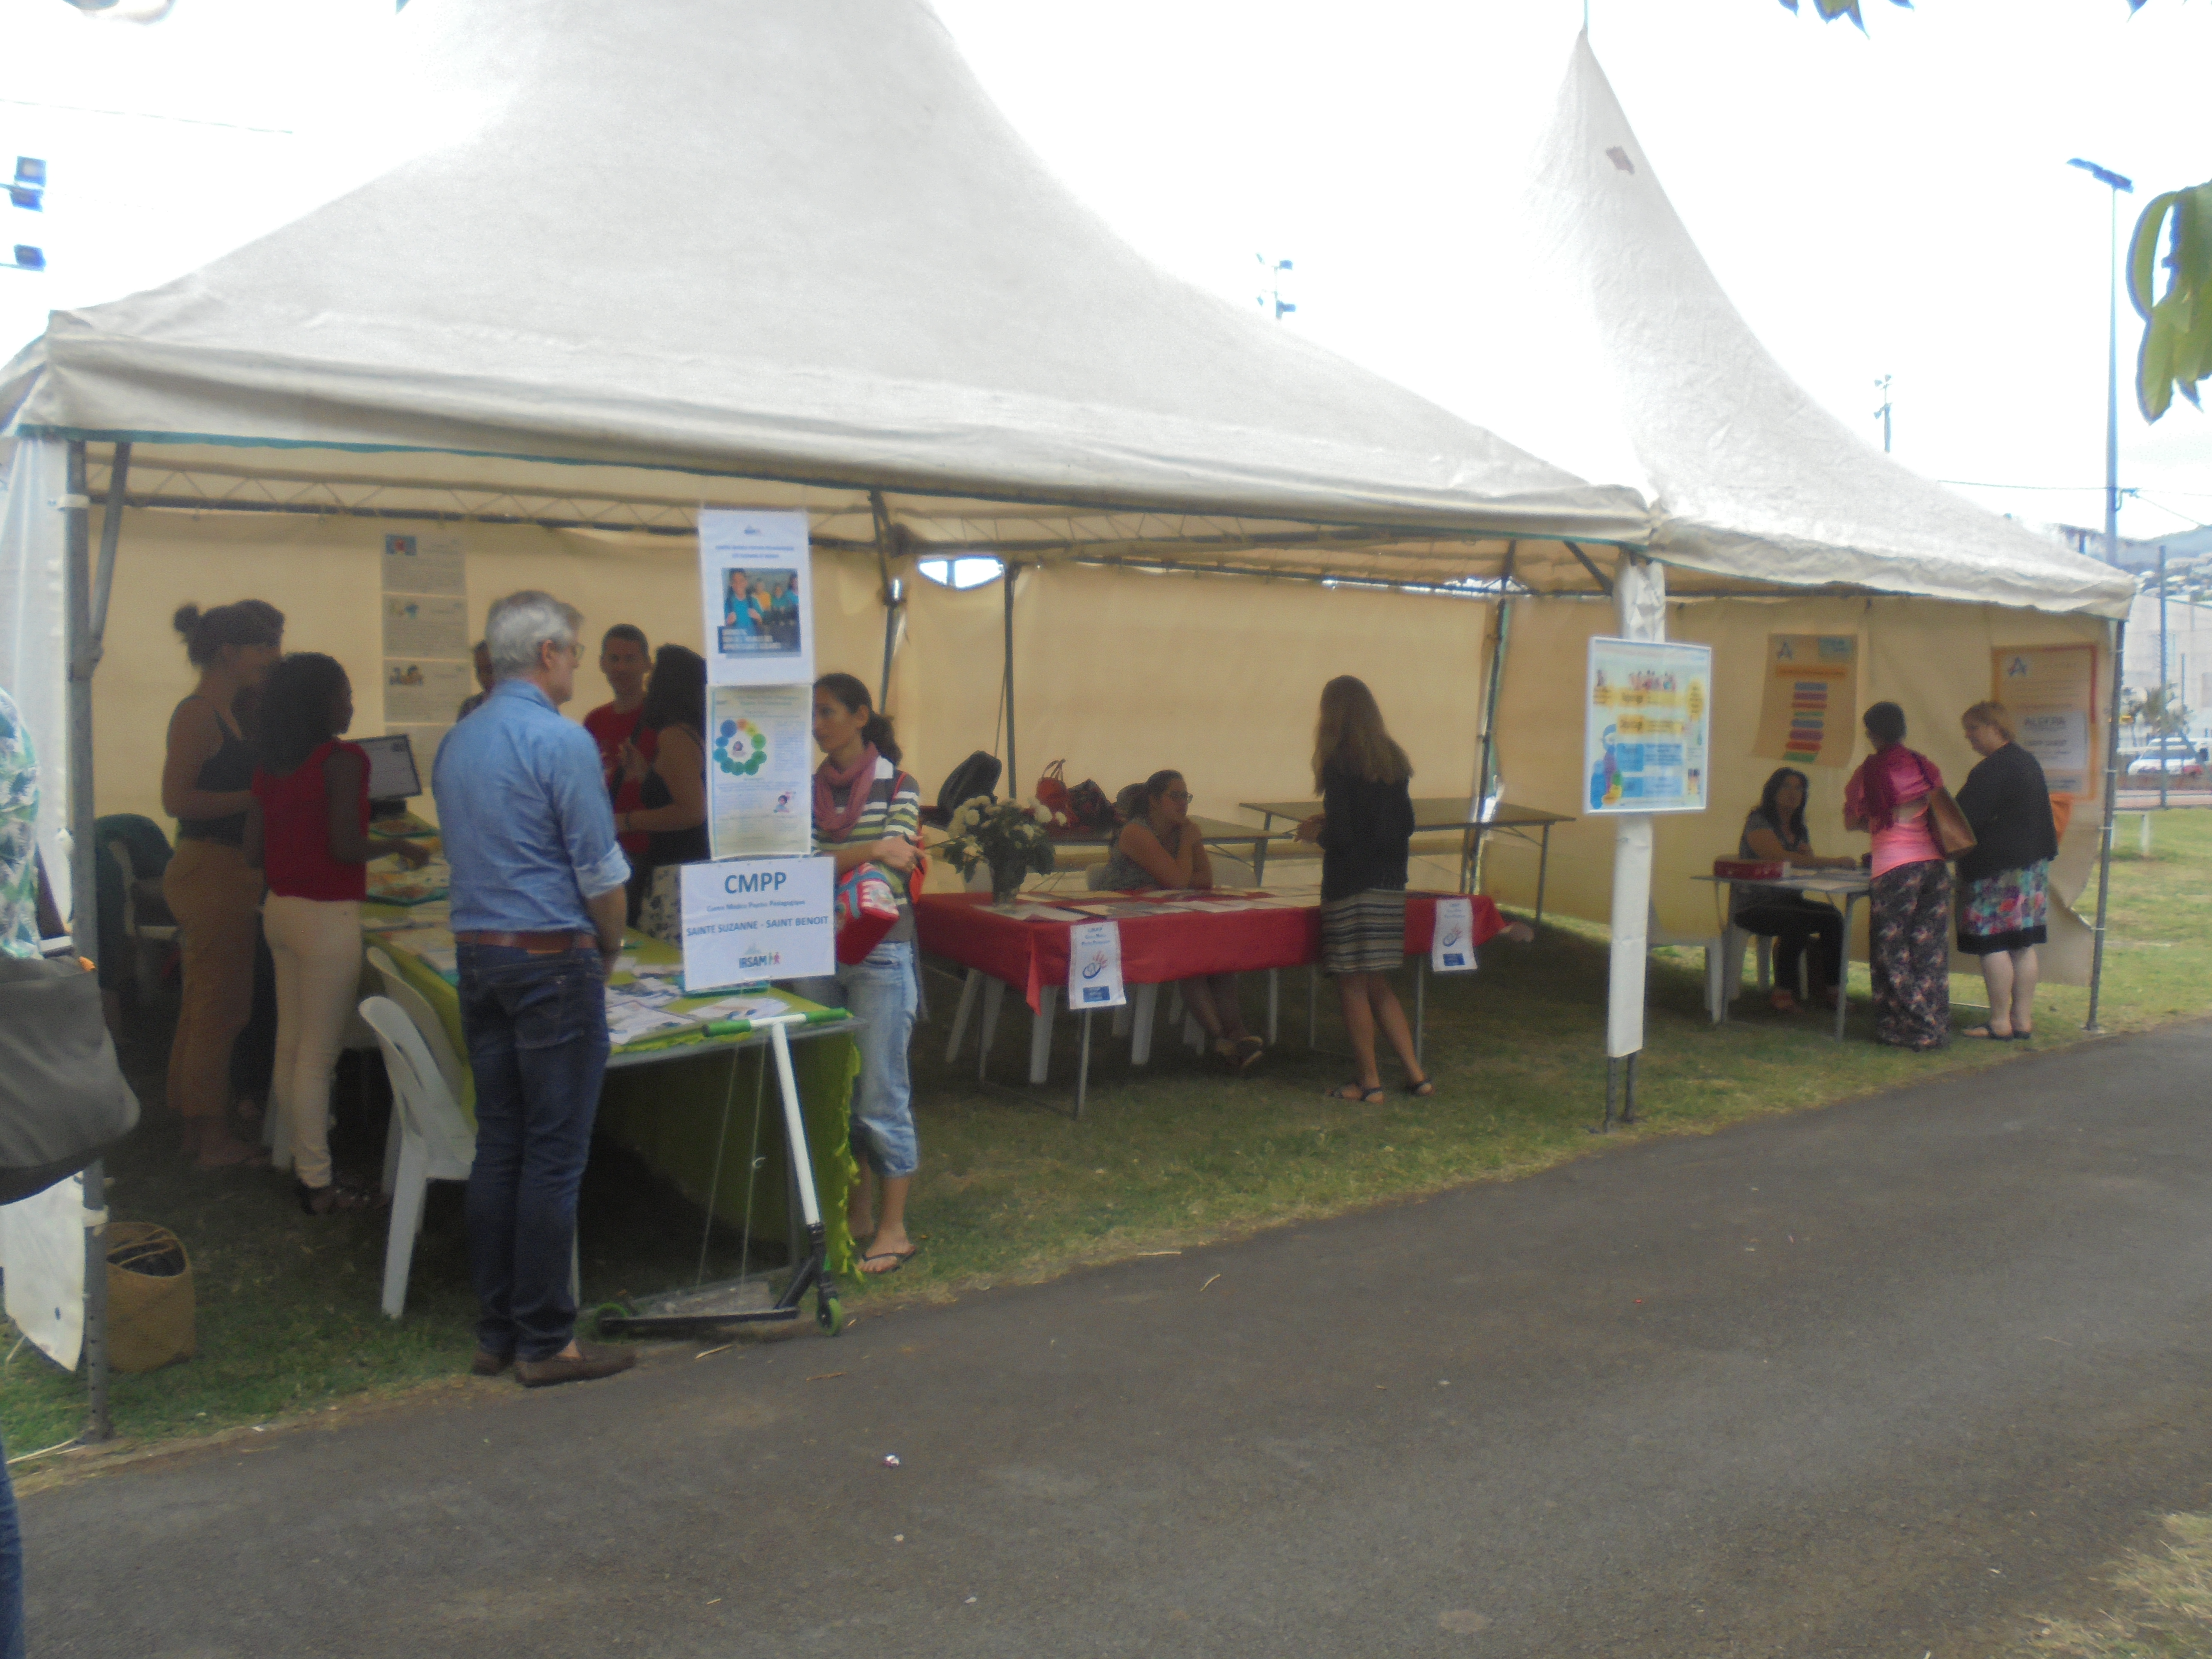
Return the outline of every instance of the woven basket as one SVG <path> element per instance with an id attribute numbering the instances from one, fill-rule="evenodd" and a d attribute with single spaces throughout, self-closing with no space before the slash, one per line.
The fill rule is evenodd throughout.
<path id="1" fill-rule="evenodd" d="M 146 1372 L 194 1356 L 196 1347 L 194 1285 L 191 1264 L 180 1240 L 171 1231 L 149 1222 L 111 1223 L 106 1229 L 107 1285 L 106 1345 L 109 1366 L 118 1372 Z"/>

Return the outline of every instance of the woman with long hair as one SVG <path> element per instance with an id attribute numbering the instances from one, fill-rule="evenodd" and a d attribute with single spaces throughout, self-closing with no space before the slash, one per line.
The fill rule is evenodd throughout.
<path id="1" fill-rule="evenodd" d="M 639 728 L 655 733 L 653 761 L 641 784 L 638 809 L 616 814 L 617 835 L 647 834 L 648 844 L 641 863 L 650 874 L 640 882 L 644 894 L 637 923 L 647 933 L 672 943 L 681 941 L 679 866 L 710 857 L 705 773 L 706 661 L 696 653 L 673 644 L 662 646 L 656 654 L 639 718 Z"/>
<path id="2" fill-rule="evenodd" d="M 834 976 L 797 981 L 797 994 L 830 1006 L 842 1006 L 860 1020 L 860 1067 L 852 1098 L 852 1147 L 862 1176 L 848 1205 L 848 1219 L 855 1241 L 864 1241 L 861 1272 L 872 1274 L 897 1272 L 917 1251 L 905 1228 L 905 1203 L 920 1156 L 913 1115 L 908 1049 L 920 998 L 909 884 L 918 861 L 921 795 L 917 782 L 898 765 L 902 757 L 890 716 L 877 712 L 865 683 L 848 673 L 830 673 L 814 683 L 813 736 L 823 756 L 812 785 L 816 853 L 833 857 L 840 878 L 864 863 L 879 866 L 898 897 L 899 919 L 863 961 L 838 966 Z"/>
<path id="3" fill-rule="evenodd" d="M 2000 1041 L 2026 1040 L 2033 1036 L 2033 1001 L 2039 978 L 2038 945 L 2047 939 L 2047 871 L 2058 847 L 2048 783 L 2037 758 L 2015 740 L 2010 713 L 1999 702 L 1981 701 L 1962 714 L 1963 734 L 1980 758 L 1958 792 L 1958 804 L 1976 836 L 1976 846 L 1959 860 L 1959 950 L 1978 958 L 1990 998 L 1990 1018 L 1963 1034 Z"/>
<path id="4" fill-rule="evenodd" d="M 256 757 L 233 712 L 241 693 L 261 684 L 280 653 L 284 617 L 264 601 L 246 600 L 203 611 L 195 604 L 180 606 L 173 618 L 199 682 L 172 713 L 161 786 L 164 811 L 178 821 L 178 848 L 163 876 L 163 895 L 181 928 L 182 994 L 167 1068 L 167 1102 L 184 1121 L 183 1148 L 202 1169 L 258 1162 L 260 1149 L 237 1133 L 230 1119 L 232 1046 L 251 1018 L 263 879 L 244 858 L 243 844 Z"/>
<path id="5" fill-rule="evenodd" d="M 1929 823 L 1929 807 L 1943 779 L 1933 762 L 1905 746 L 1906 721 L 1900 706 L 1885 700 L 1867 708 L 1862 722 L 1875 750 L 1852 775 L 1844 793 L 1844 826 L 1872 834 L 1869 965 L 1876 1042 L 1921 1052 L 1944 1046 L 1949 1030 L 1948 969 L 1952 876 Z"/>
<path id="6" fill-rule="evenodd" d="M 1389 735 L 1370 689 L 1356 677 L 1339 676 L 1323 686 L 1316 725 L 1311 769 L 1324 809 L 1298 824 L 1297 836 L 1322 847 L 1322 967 L 1337 983 L 1345 1023 L 1357 1062 L 1358 1077 L 1332 1092 L 1331 1098 L 1380 1105 L 1384 1099 L 1376 1058 L 1376 1031 L 1378 1024 L 1404 1066 L 1406 1092 L 1422 1098 L 1434 1094 L 1434 1085 L 1420 1066 L 1408 1023 L 1387 975 L 1403 965 L 1409 844 L 1415 823 L 1408 785 L 1413 769 L 1404 750 Z"/>
<path id="7" fill-rule="evenodd" d="M 1189 815 L 1190 793 L 1182 773 L 1164 769 L 1121 791 L 1115 805 L 1123 822 L 1097 883 L 1103 890 L 1129 891 L 1152 888 L 1205 890 L 1215 884 L 1210 857 Z M 1224 973 L 1180 981 L 1183 1000 L 1206 1034 L 1216 1057 L 1233 1070 L 1249 1069 L 1264 1053 L 1265 1042 L 1246 1028 L 1241 1014 L 1235 973 Z"/>
<path id="8" fill-rule="evenodd" d="M 1779 1012 L 1794 1012 L 1801 964 L 1806 965 L 1808 993 L 1814 1000 L 1832 1005 L 1840 980 L 1844 938 L 1842 915 L 1832 906 L 1788 888 L 1743 884 L 1735 888 L 1733 921 L 1740 929 L 1775 938 L 1771 1005 Z M 1856 869 L 1856 858 L 1814 854 L 1803 816 L 1810 783 L 1804 772 L 1785 766 L 1774 771 L 1765 782 L 1759 805 L 1747 816 L 1737 851 L 1741 859 L 1785 862 L 1797 869 Z M 1815 945 L 1808 964 L 1805 957 L 1808 941 Z"/>
<path id="9" fill-rule="evenodd" d="M 339 740 L 353 722 L 354 703 L 349 678 L 337 661 L 319 653 L 289 655 L 270 670 L 262 697 L 258 764 L 253 776 L 243 848 L 247 861 L 267 878 L 263 920 L 276 970 L 277 1029 L 270 1108 L 288 1131 L 296 1199 L 311 1216 L 368 1206 L 371 1197 L 334 1182 L 328 1143 L 330 1088 L 348 1021 L 354 1009 L 361 966 L 361 906 L 366 892 L 366 863 L 392 854 L 416 867 L 428 860 L 428 851 L 412 842 L 369 836 L 368 757 L 359 746 Z"/>

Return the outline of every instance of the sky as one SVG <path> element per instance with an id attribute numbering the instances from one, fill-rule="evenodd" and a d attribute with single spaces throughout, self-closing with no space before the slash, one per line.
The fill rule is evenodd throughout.
<path id="1" fill-rule="evenodd" d="M 2135 179 L 2121 237 L 2150 194 L 2212 177 L 2212 144 L 2202 125 L 2201 66 L 2212 61 L 2212 3 L 2153 0 L 2131 18 L 2124 0 L 1923 0 L 1911 11 L 1868 0 L 1868 32 L 1792 15 L 1773 0 L 1589 0 L 1591 42 L 1673 203 L 1729 295 L 1784 367 L 1849 428 L 1879 447 L 1877 379 L 1890 376 L 1897 459 L 1992 508 L 2037 522 L 2101 523 L 2110 236 L 2109 192 L 2065 163 L 2079 155 Z M 938 9 L 988 91 L 1052 167 L 1123 236 L 1158 264 L 1241 306 L 1254 304 L 1266 258 L 1291 259 L 1282 324 L 1510 437 L 1513 419 L 1480 371 L 1486 344 L 1516 329 L 1509 247 L 1498 235 L 1583 20 L 1582 0 L 1383 0 L 1358 8 L 1291 0 L 938 0 Z M 159 22 L 86 18 L 62 0 L 0 0 L 0 153 L 43 155 L 52 179 L 46 213 L 8 212 L 1 243 L 40 242 L 47 272 L 0 271 L 0 353 L 36 336 L 48 310 L 93 304 L 178 276 L 436 141 L 443 112 L 410 99 L 389 0 L 173 0 Z M 2122 297 L 2121 533 L 2152 539 L 2212 520 L 2212 417 L 2182 404 L 2153 428 L 2133 408 L 2134 317 Z"/>

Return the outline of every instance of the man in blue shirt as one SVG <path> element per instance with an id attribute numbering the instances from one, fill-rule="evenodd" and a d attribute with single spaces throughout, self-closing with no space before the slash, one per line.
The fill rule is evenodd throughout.
<path id="1" fill-rule="evenodd" d="M 580 613 L 544 592 L 526 590 L 492 605 L 485 634 L 496 683 L 483 706 L 449 732 L 435 756 L 433 787 L 447 861 L 464 1032 L 476 1087 L 478 1138 L 465 1200 L 471 1272 L 481 1307 L 473 1374 L 493 1376 L 511 1364 L 529 1388 L 609 1376 L 634 1364 L 634 1352 L 578 1344 L 570 1274 L 577 1199 L 609 1047 L 603 989 L 605 974 L 621 949 L 629 865 L 617 842 L 596 743 L 556 710 L 574 695 Z"/>

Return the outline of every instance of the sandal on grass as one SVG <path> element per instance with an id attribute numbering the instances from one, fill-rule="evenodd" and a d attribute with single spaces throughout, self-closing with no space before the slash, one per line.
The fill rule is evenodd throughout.
<path id="1" fill-rule="evenodd" d="M 2017 1034 L 2010 1031 L 1997 1033 L 1990 1024 L 1984 1024 L 1964 1030 L 1959 1034 L 1964 1037 L 1986 1039 L 1999 1042 L 2013 1041 Z"/>
<path id="2" fill-rule="evenodd" d="M 860 1266 L 862 1273 L 875 1276 L 894 1273 L 921 1253 L 917 1243 L 902 1251 L 888 1251 L 862 1255 Z M 873 1268 L 868 1264 L 887 1261 L 891 1266 Z"/>
<path id="3" fill-rule="evenodd" d="M 1406 1094 L 1417 1098 L 1425 1098 L 1432 1097 L 1435 1092 L 1435 1085 L 1433 1079 L 1425 1076 L 1417 1079 L 1410 1079 L 1401 1085 Z"/>
<path id="4" fill-rule="evenodd" d="M 361 1212 L 374 1207 L 376 1201 L 373 1196 L 358 1189 L 333 1182 L 321 1187 L 311 1187 L 295 1179 L 293 1190 L 303 1212 L 311 1216 L 324 1217 L 337 1213 Z"/>
<path id="5" fill-rule="evenodd" d="M 1346 1103 L 1383 1104 L 1387 1097 L 1384 1090 L 1379 1085 L 1367 1089 L 1354 1079 L 1327 1092 L 1324 1098 Z"/>

